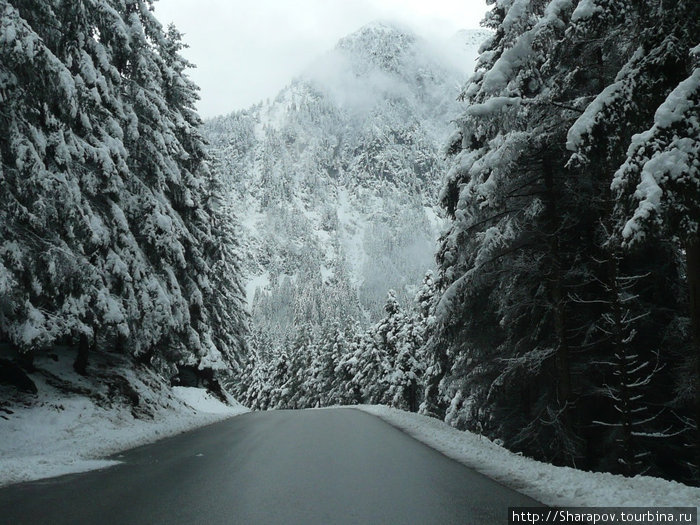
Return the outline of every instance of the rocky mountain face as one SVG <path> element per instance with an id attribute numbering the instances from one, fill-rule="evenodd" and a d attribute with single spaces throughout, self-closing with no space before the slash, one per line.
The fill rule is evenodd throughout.
<path id="1" fill-rule="evenodd" d="M 437 210 L 437 193 L 446 169 L 443 150 L 451 130 L 450 118 L 459 112 L 456 99 L 470 65 L 458 71 L 444 52 L 411 32 L 390 24 L 374 23 L 340 40 L 337 46 L 290 83 L 274 99 L 208 122 L 204 128 L 216 163 L 225 177 L 234 210 L 240 210 L 241 236 L 248 252 L 242 263 L 248 276 L 246 289 L 254 333 L 273 344 L 291 336 L 296 325 L 316 327 L 335 320 L 365 323 L 377 320 L 389 288 L 396 290 L 399 301 L 412 297 L 425 272 L 433 266 L 433 256 L 442 221 Z M 470 53 L 474 56 L 485 31 L 463 32 L 450 41 L 455 53 Z"/>

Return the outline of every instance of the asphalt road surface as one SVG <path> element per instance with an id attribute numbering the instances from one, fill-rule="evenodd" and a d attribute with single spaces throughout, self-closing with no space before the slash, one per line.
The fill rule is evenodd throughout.
<path id="1" fill-rule="evenodd" d="M 15 485 L 0 490 L 0 524 L 172 524 L 441 524 L 507 524 L 508 506 L 535 506 L 540 504 L 451 460 L 373 416 L 353 409 L 279 411 L 251 413 L 123 453 L 124 463 L 108 469 Z"/>

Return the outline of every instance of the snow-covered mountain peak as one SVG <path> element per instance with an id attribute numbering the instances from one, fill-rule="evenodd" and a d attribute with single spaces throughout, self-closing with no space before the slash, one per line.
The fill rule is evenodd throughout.
<path id="1" fill-rule="evenodd" d="M 377 20 L 367 24 L 350 34 L 340 39 L 336 47 L 340 48 L 353 49 L 360 47 L 367 48 L 388 46 L 401 42 L 405 42 L 409 43 L 413 42 L 418 38 L 414 32 L 407 27 L 395 22 L 389 21 Z"/>
<path id="2" fill-rule="evenodd" d="M 447 114 L 452 115 L 456 109 L 452 105 L 458 94 L 458 87 L 464 80 L 463 64 L 455 65 L 448 49 L 435 42 L 431 43 L 407 28 L 395 23 L 379 21 L 366 25 L 340 40 L 334 49 L 322 56 L 297 79 L 311 85 L 313 90 L 324 94 L 339 108 L 347 112 L 353 120 L 362 121 L 375 110 L 385 113 L 387 105 L 399 108 L 400 113 L 408 113 L 422 120 L 448 122 Z"/>
<path id="3" fill-rule="evenodd" d="M 411 30 L 389 22 L 373 22 L 344 38 L 270 101 L 207 123 L 207 135 L 213 154 L 232 191 L 236 209 L 247 211 L 241 216 L 244 242 L 250 249 L 244 265 L 250 278 L 246 286 L 255 332 L 274 342 L 284 340 L 300 322 L 318 326 L 333 319 L 350 318 L 359 321 L 374 321 L 381 313 L 388 288 L 394 289 L 403 303 L 415 295 L 413 287 L 434 264 L 435 242 L 442 224 L 436 204 L 438 184 L 446 168 L 441 150 L 445 139 L 452 131 L 449 119 L 459 111 L 457 98 L 467 65 L 448 62 L 454 48 L 416 35 Z"/>
<path id="4" fill-rule="evenodd" d="M 388 72 L 398 72 L 407 55 L 412 52 L 418 39 L 417 35 L 408 29 L 392 22 L 378 21 L 366 25 L 353 33 L 341 39 L 335 49 L 345 54 L 354 62 L 358 62 L 363 65 L 372 65 Z"/>

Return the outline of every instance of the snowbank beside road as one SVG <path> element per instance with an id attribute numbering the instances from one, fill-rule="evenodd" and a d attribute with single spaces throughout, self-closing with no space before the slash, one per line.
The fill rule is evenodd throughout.
<path id="1" fill-rule="evenodd" d="M 119 462 L 102 458 L 122 451 L 249 411 L 230 398 L 228 406 L 202 389 L 182 387 L 171 388 L 158 376 L 145 368 L 138 371 L 125 367 L 102 372 L 97 368 L 85 379 L 72 371 L 72 356 L 54 356 L 56 360 L 44 359 L 37 364 L 38 371 L 30 376 L 38 388 L 37 396 L 24 396 L 13 401 L 0 403 L 0 486 L 20 482 L 108 467 Z"/>
<path id="2" fill-rule="evenodd" d="M 579 506 L 634 506 L 639 507 L 662 506 L 697 506 L 700 501 L 700 489 L 682 484 L 648 476 L 639 476 L 632 478 L 605 473 L 586 472 L 566 467 L 557 467 L 515 454 L 495 444 L 486 438 L 469 432 L 460 431 L 439 420 L 382 406 L 355 406 L 354 408 L 373 414 L 447 456 L 547 505 L 566 507 Z"/>

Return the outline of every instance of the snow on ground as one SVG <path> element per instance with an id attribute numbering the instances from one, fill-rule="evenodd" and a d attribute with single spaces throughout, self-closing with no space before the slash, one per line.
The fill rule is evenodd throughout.
<path id="1" fill-rule="evenodd" d="M 246 303 L 248 312 L 252 311 L 253 300 L 257 291 L 260 290 L 267 290 L 271 283 L 270 277 L 270 273 L 266 271 L 259 275 L 253 276 L 249 278 L 245 285 L 245 289 Z"/>
<path id="2" fill-rule="evenodd" d="M 368 257 L 364 244 L 365 233 L 369 226 L 366 219 L 359 213 L 354 204 L 350 202 L 351 197 L 347 189 L 343 188 L 338 188 L 337 200 L 338 198 L 336 211 L 338 220 L 338 228 L 341 233 L 340 238 L 349 268 L 351 282 L 358 287 L 364 282 L 363 269 Z"/>
<path id="3" fill-rule="evenodd" d="M 354 408 L 373 414 L 447 456 L 486 475 L 503 484 L 548 505 L 563 507 L 610 507 L 697 506 L 700 501 L 700 488 L 647 476 L 626 477 L 607 473 L 586 472 L 566 467 L 558 467 L 515 454 L 479 435 L 458 430 L 439 420 L 383 406 L 355 406 Z"/>
<path id="4" fill-rule="evenodd" d="M 119 462 L 104 458 L 122 451 L 221 420 L 248 411 L 231 398 L 228 406 L 203 389 L 183 387 L 170 388 L 158 375 L 144 368 L 136 371 L 126 366 L 114 369 L 95 363 L 89 370 L 91 376 L 84 378 L 74 373 L 71 366 L 73 355 L 53 355 L 56 360 L 48 358 L 38 360 L 36 373 L 30 374 L 38 389 L 38 394 L 16 397 L 14 401 L 0 403 L 0 486 L 20 482 L 108 467 Z"/>

